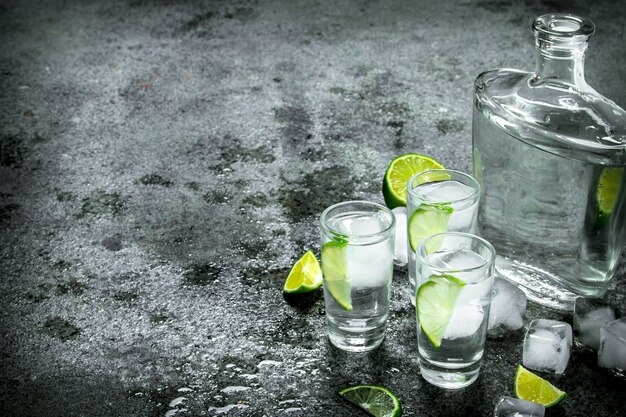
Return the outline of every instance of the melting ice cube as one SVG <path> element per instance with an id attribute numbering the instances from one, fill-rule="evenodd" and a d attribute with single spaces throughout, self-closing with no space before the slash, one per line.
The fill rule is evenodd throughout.
<path id="1" fill-rule="evenodd" d="M 576 299 L 574 318 L 574 332 L 576 341 L 597 351 L 600 344 L 600 331 L 601 327 L 615 319 L 615 314 L 612 308 L 599 299 L 588 299 L 580 297 Z"/>
<path id="2" fill-rule="evenodd" d="M 421 198 L 427 201 L 434 202 L 454 202 L 465 199 L 471 196 L 474 192 L 473 188 L 455 180 L 450 180 L 446 181 L 427 183 L 420 185 L 416 191 Z"/>
<path id="3" fill-rule="evenodd" d="M 407 249 L 408 240 L 407 235 L 407 220 L 406 207 L 397 207 L 392 210 L 396 220 L 395 250 L 394 259 L 397 265 L 402 266 L 406 265 L 408 260 Z"/>
<path id="4" fill-rule="evenodd" d="M 484 315 L 484 311 L 481 305 L 477 301 L 472 303 L 457 303 L 444 334 L 444 339 L 453 339 L 470 336 L 477 332 L 482 323 Z"/>
<path id="5" fill-rule="evenodd" d="M 474 269 L 484 264 L 484 258 L 469 249 L 462 248 L 457 250 L 435 252 L 428 257 L 428 262 L 436 268 L 451 271 L 446 273 L 466 283 L 457 298 L 454 310 L 445 331 L 444 338 L 453 339 L 470 336 L 476 333 L 484 322 L 485 312 L 483 305 L 488 303 L 493 279 L 485 274 L 489 272 L 484 268 Z M 427 277 L 431 271 L 424 268 L 421 273 Z M 435 274 L 440 274 L 435 269 Z"/>
<path id="6" fill-rule="evenodd" d="M 545 411 L 545 407 L 540 404 L 520 399 L 509 397 L 502 397 L 495 408 L 494 417 L 544 417 Z"/>
<path id="7" fill-rule="evenodd" d="M 388 241 L 384 241 L 373 245 L 348 245 L 346 250 L 347 270 L 347 274 L 353 287 L 357 288 L 374 287 L 380 286 L 390 282 L 393 271 L 393 259 L 391 251 L 391 247 Z"/>
<path id="8" fill-rule="evenodd" d="M 524 316 L 527 305 L 527 300 L 523 291 L 513 284 L 502 278 L 495 277 L 492 293 L 492 298 L 489 316 L 489 329 L 493 334 L 505 330 L 516 330 L 521 328 L 524 324 Z"/>
<path id="9" fill-rule="evenodd" d="M 375 215 L 360 215 L 340 218 L 335 225 L 338 231 L 353 236 L 357 236 L 361 238 L 354 238 L 355 242 L 352 242 L 346 248 L 347 274 L 352 286 L 356 288 L 374 287 L 384 285 L 390 281 L 393 269 L 393 241 L 387 240 L 376 243 L 375 235 L 385 230 L 386 222 L 381 218 Z M 355 243 L 360 239 L 361 243 Z"/>
<path id="10" fill-rule="evenodd" d="M 379 233 L 385 229 L 385 222 L 377 216 L 367 214 L 369 215 L 362 215 L 346 216 L 336 220 L 336 224 L 334 225 L 338 231 L 350 235 L 373 235 Z"/>
<path id="11" fill-rule="evenodd" d="M 449 273 L 467 283 L 475 283 L 485 279 L 486 269 L 478 267 L 485 265 L 485 259 L 480 255 L 468 248 L 460 247 L 453 250 L 443 250 L 434 253 L 428 256 L 428 262 L 438 268 L 445 269 L 449 271 L 460 271 L 459 273 L 451 272 Z"/>
<path id="12" fill-rule="evenodd" d="M 484 304 L 486 304 L 490 296 L 491 283 L 490 279 L 486 279 L 476 283 L 469 283 L 462 287 L 461 291 L 456 301 L 456 304 L 444 335 L 445 339 L 454 339 L 464 337 L 468 337 L 474 334 L 478 331 L 485 320 L 485 313 Z M 461 278 L 466 279 L 465 274 Z"/>
<path id="13" fill-rule="evenodd" d="M 570 325 L 564 322 L 552 320 L 538 319 L 531 322 L 525 337 L 523 349 L 523 365 L 530 369 L 547 372 L 554 372 L 560 374 L 564 372 L 570 357 L 572 342 L 572 330 Z"/>
<path id="14" fill-rule="evenodd" d="M 451 204 L 454 210 L 448 220 L 448 231 L 459 231 L 473 233 L 474 231 L 472 227 L 475 223 L 478 203 L 468 205 L 467 199 L 475 193 L 475 189 L 456 180 L 448 180 L 439 182 L 427 183 L 419 186 L 416 190 L 421 199 L 430 203 L 437 202 Z M 454 238 L 447 238 L 451 240 Z"/>
<path id="15" fill-rule="evenodd" d="M 598 353 L 598 365 L 604 368 L 613 369 L 626 376 L 626 316 L 617 320 L 612 321 L 600 329 L 600 345 Z"/>
<path id="16" fill-rule="evenodd" d="M 449 231 L 457 231 L 471 233 L 475 233 L 478 203 L 468 206 L 467 204 L 453 205 L 454 210 L 449 219 L 447 227 Z"/>

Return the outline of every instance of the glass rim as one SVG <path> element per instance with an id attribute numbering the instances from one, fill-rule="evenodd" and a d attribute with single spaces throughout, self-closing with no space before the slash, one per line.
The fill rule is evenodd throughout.
<path id="1" fill-rule="evenodd" d="M 442 232 L 430 236 L 422 240 L 418 245 L 416 249 L 417 261 L 435 270 L 440 270 L 443 268 L 430 262 L 423 256 L 424 247 L 428 241 L 434 238 L 444 236 L 455 236 L 462 237 L 479 242 L 485 246 L 488 250 L 490 255 L 484 262 L 477 266 L 469 268 L 464 268 L 456 270 L 458 272 L 469 272 L 481 269 L 495 264 L 496 251 L 492 244 L 483 238 L 473 234 L 462 232 Z M 467 285 L 478 283 L 484 281 L 484 279 L 481 280 Z"/>
<path id="2" fill-rule="evenodd" d="M 472 189 L 473 189 L 472 193 L 466 197 L 450 201 L 446 201 L 446 203 L 462 203 L 473 200 L 480 197 L 481 187 L 477 179 L 470 175 L 460 171 L 449 169 L 430 169 L 414 175 L 408 180 L 406 185 L 407 197 L 410 195 L 419 199 L 420 195 L 415 190 L 420 186 L 412 187 L 412 184 L 415 179 L 423 175 L 438 173 L 449 173 L 460 176 L 468 180 Z M 449 180 L 440 180 L 444 182 Z"/>
<path id="3" fill-rule="evenodd" d="M 395 225 L 396 221 L 395 216 L 389 208 L 381 204 L 363 200 L 350 200 L 337 203 L 330 206 L 323 211 L 320 217 L 320 223 L 323 231 L 334 236 L 352 238 L 373 238 L 379 236 L 383 237 L 388 234 L 393 230 L 395 230 Z M 364 234 L 352 234 L 348 235 L 328 226 L 327 222 L 330 211 L 340 207 L 349 205 L 352 204 L 360 204 L 372 207 L 389 215 L 391 220 L 389 226 L 379 232 Z M 373 242 L 368 242 L 369 244 Z"/>

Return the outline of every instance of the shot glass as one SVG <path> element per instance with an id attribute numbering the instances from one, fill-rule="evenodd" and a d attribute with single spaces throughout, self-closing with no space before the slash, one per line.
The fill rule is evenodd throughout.
<path id="1" fill-rule="evenodd" d="M 360 352 L 372 350 L 382 343 L 388 319 L 390 292 L 393 273 L 393 259 L 395 239 L 395 218 L 389 209 L 379 204 L 363 201 L 348 201 L 331 206 L 321 214 L 321 265 L 324 277 L 323 281 L 328 335 L 332 344 L 345 351 Z"/>
<path id="2" fill-rule="evenodd" d="M 434 234 L 445 232 L 462 232 L 476 234 L 477 224 L 478 205 L 481 190 L 478 181 L 469 175 L 458 171 L 441 169 L 425 171 L 412 177 L 407 183 L 407 223 L 408 243 L 407 247 L 409 286 L 410 290 L 409 295 L 411 303 L 415 305 L 416 273 L 415 265 L 416 255 L 416 248 L 420 241 Z"/>
<path id="3" fill-rule="evenodd" d="M 446 232 L 429 237 L 418 243 L 416 267 L 418 279 L 418 287 L 416 293 L 416 307 L 419 363 L 422 376 L 431 384 L 445 388 L 461 388 L 469 385 L 477 379 L 479 372 L 485 344 L 494 275 L 495 250 L 489 242 L 474 235 L 456 232 Z"/>

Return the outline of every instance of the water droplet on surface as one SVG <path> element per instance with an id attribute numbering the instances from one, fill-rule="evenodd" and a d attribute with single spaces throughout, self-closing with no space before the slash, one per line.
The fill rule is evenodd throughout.
<path id="1" fill-rule="evenodd" d="M 226 394 L 227 394 L 244 391 L 251 389 L 250 387 L 244 386 L 229 386 L 225 388 L 220 391 Z"/>
<path id="2" fill-rule="evenodd" d="M 243 404 L 230 404 L 223 407 L 217 407 L 211 406 L 209 407 L 209 411 L 214 411 L 216 415 L 217 414 L 222 414 L 226 413 L 235 408 L 248 408 L 248 406 Z"/>
<path id="3" fill-rule="evenodd" d="M 186 398 L 184 397 L 179 397 L 174 399 L 169 403 L 169 407 L 171 408 L 176 407 L 186 400 Z"/>
<path id="4" fill-rule="evenodd" d="M 278 361 L 268 360 L 264 360 L 258 363 L 257 367 L 260 367 L 258 368 L 265 366 L 277 366 L 282 365 L 282 362 Z"/>

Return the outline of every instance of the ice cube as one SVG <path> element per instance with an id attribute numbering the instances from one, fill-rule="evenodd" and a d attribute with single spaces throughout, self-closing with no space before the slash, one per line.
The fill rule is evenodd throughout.
<path id="1" fill-rule="evenodd" d="M 574 318 L 574 332 L 576 341 L 597 351 L 600 343 L 600 328 L 607 323 L 615 320 L 615 314 L 612 308 L 610 307 L 600 299 L 588 299 L 580 297 L 576 299 Z"/>
<path id="2" fill-rule="evenodd" d="M 337 225 L 338 230 L 343 233 L 350 235 L 371 235 L 379 233 L 385 229 L 385 222 L 375 215 L 371 215 L 367 215 L 347 217 L 342 219 Z"/>
<path id="3" fill-rule="evenodd" d="M 475 188 L 454 180 L 444 181 L 424 184 L 419 186 L 416 191 L 425 202 L 432 203 L 436 202 L 441 203 L 449 203 L 454 210 L 449 219 L 447 227 L 448 231 L 452 231 L 474 233 L 473 227 L 476 223 L 477 207 L 477 203 L 468 206 L 467 198 L 471 196 L 475 193 Z M 447 237 L 446 243 L 455 239 L 452 237 Z"/>
<path id="4" fill-rule="evenodd" d="M 406 265 L 408 260 L 407 243 L 408 245 L 407 228 L 407 218 L 406 207 L 397 207 L 392 210 L 395 217 L 396 223 L 395 246 L 394 259 L 397 265 L 402 266 Z"/>
<path id="5" fill-rule="evenodd" d="M 351 282 L 351 285 L 356 288 L 375 287 L 384 285 L 390 281 L 393 270 L 393 259 L 389 242 L 381 242 L 373 245 L 348 245 L 346 249 L 347 275 Z"/>
<path id="6" fill-rule="evenodd" d="M 538 319 L 532 321 L 527 332 L 524 340 L 523 353 L 523 365 L 530 369 L 547 372 L 554 372 L 561 375 L 565 370 L 570 357 L 572 342 L 572 328 L 568 323 L 552 320 Z"/>
<path id="7" fill-rule="evenodd" d="M 513 284 L 503 278 L 495 277 L 492 293 L 492 298 L 489 316 L 489 329 L 491 333 L 497 333 L 506 330 L 517 330 L 524 326 L 524 316 L 527 305 L 527 300 L 523 291 Z"/>
<path id="8" fill-rule="evenodd" d="M 463 337 L 468 337 L 477 332 L 481 325 L 484 317 L 484 311 L 479 302 L 467 303 L 460 303 L 458 301 L 445 331 L 444 339 L 455 339 Z"/>
<path id="9" fill-rule="evenodd" d="M 443 249 L 428 256 L 428 262 L 439 268 L 444 268 L 448 270 L 455 271 L 453 270 L 463 271 L 464 276 L 463 280 L 465 281 L 474 282 L 482 279 L 481 270 L 476 274 L 470 274 L 469 279 L 467 270 L 475 269 L 485 264 L 485 259 L 480 255 L 476 253 L 469 248 L 461 247 L 454 247 L 450 249 Z"/>
<path id="10" fill-rule="evenodd" d="M 416 191 L 421 198 L 427 201 L 434 202 L 453 202 L 465 199 L 472 195 L 475 189 L 456 180 L 449 180 L 446 181 L 427 183 L 420 185 Z"/>
<path id="11" fill-rule="evenodd" d="M 598 365 L 604 368 L 613 369 L 626 376 L 626 316 L 607 324 L 600 329 L 600 344 L 598 352 Z"/>
<path id="12" fill-rule="evenodd" d="M 456 272 L 444 272 L 466 283 L 459 294 L 451 317 L 444 335 L 445 339 L 453 339 L 470 336 L 476 333 L 484 322 L 485 316 L 484 305 L 488 303 L 491 294 L 492 278 L 487 276 L 488 271 L 484 269 L 471 270 L 484 264 L 484 258 L 468 249 L 461 249 L 456 251 L 440 252 L 432 255 L 429 259 L 433 265 L 439 266 L 443 269 Z M 438 270 L 435 274 L 442 274 Z"/>
<path id="13" fill-rule="evenodd" d="M 495 408 L 494 417 L 544 417 L 545 411 L 545 407 L 540 404 L 520 399 L 509 397 L 502 397 Z"/>
<path id="14" fill-rule="evenodd" d="M 475 229 L 477 212 L 478 203 L 469 206 L 465 205 L 453 205 L 454 210 L 449 219 L 447 227 L 449 231 L 454 231 L 470 233 L 475 233 Z"/>

